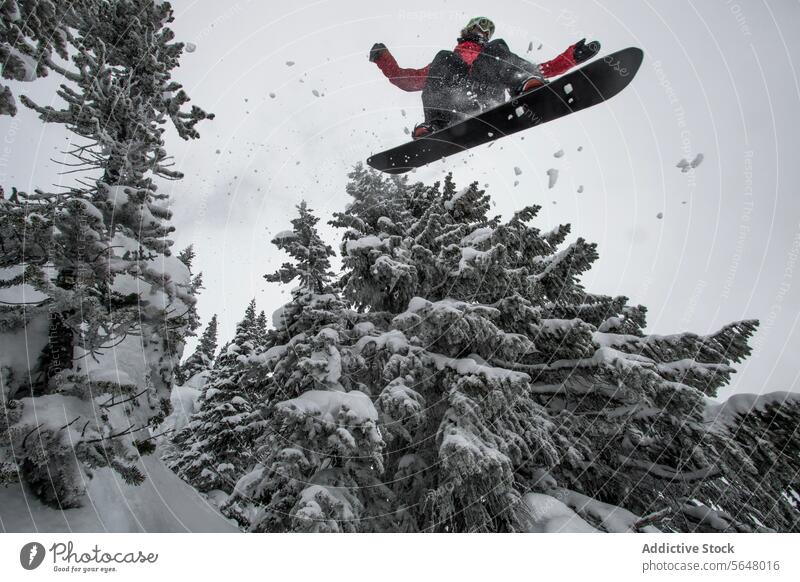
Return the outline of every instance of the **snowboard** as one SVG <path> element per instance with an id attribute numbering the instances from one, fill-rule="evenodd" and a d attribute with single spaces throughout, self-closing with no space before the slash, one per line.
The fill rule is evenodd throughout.
<path id="1" fill-rule="evenodd" d="M 631 47 L 610 54 L 562 76 L 547 84 L 467 119 L 424 137 L 371 156 L 366 162 L 377 170 L 392 174 L 400 174 L 469 149 L 559 118 L 604 102 L 623 90 L 633 79 L 643 60 L 642 49 Z"/>

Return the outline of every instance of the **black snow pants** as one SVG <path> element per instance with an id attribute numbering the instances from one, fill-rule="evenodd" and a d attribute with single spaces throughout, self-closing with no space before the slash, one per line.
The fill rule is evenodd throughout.
<path id="1" fill-rule="evenodd" d="M 505 101 L 505 90 L 513 91 L 525 80 L 533 76 L 541 76 L 540 71 L 536 65 L 512 53 L 503 39 L 496 39 L 486 44 L 470 68 L 459 55 L 451 51 L 440 51 L 432 62 L 422 94 L 422 99 L 426 122 L 436 122 L 445 127 Z"/>

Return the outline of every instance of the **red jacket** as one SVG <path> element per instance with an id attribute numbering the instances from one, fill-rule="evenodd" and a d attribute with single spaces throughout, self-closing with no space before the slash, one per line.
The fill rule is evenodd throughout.
<path id="1" fill-rule="evenodd" d="M 429 70 L 430 64 L 421 69 L 401 68 L 388 50 L 384 50 L 378 58 L 376 64 L 392 84 L 406 91 L 420 91 L 424 88 Z M 539 66 L 545 78 L 551 78 L 562 74 L 576 65 L 573 55 L 574 44 L 561 54 L 549 61 L 540 64 Z M 469 41 L 463 41 L 458 43 L 453 52 L 457 53 L 470 67 L 480 53 L 482 47 L 477 43 Z"/>

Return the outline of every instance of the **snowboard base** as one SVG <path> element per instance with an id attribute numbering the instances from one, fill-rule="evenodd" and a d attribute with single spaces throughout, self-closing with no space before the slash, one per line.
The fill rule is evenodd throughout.
<path id="1" fill-rule="evenodd" d="M 640 48 L 630 47 L 598 59 L 539 88 L 423 138 L 409 142 L 369 157 L 366 162 L 377 170 L 393 174 L 400 174 L 472 148 L 596 105 L 609 99 L 621 91 L 630 83 L 640 67 L 644 55 Z"/>

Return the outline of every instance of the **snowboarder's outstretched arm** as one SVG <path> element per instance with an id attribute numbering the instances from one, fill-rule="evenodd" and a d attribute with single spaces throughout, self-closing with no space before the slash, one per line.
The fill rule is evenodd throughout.
<path id="1" fill-rule="evenodd" d="M 381 43 L 377 43 L 371 48 L 369 60 L 376 63 L 379 68 L 392 84 L 406 91 L 421 91 L 425 86 L 430 65 L 420 69 L 406 68 L 400 68 L 396 60 L 391 54 L 386 46 Z"/>
<path id="2" fill-rule="evenodd" d="M 597 54 L 600 49 L 600 44 L 597 40 L 586 44 L 585 38 L 567 48 L 564 52 L 553 59 L 539 65 L 544 77 L 549 78 L 563 74 L 575 66 L 589 59 Z"/>

